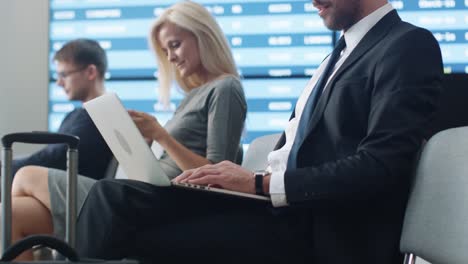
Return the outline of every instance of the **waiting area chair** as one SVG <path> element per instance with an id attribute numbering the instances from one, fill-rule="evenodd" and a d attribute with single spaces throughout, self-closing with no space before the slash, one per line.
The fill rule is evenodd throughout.
<path id="1" fill-rule="evenodd" d="M 246 168 L 252 171 L 258 170 L 262 170 L 266 168 L 268 164 L 267 156 L 274 148 L 277 142 L 281 135 L 280 132 L 276 134 L 272 134 L 258 137 L 253 140 L 250 145 L 246 152 L 242 162 L 242 167 Z"/>
<path id="2" fill-rule="evenodd" d="M 103 178 L 108 179 L 112 179 L 116 177 L 117 170 L 119 165 L 117 160 L 113 155 L 111 159 L 109 162 L 109 164 L 106 170 L 105 174 Z"/>
<path id="3" fill-rule="evenodd" d="M 415 264 L 416 256 L 434 264 L 468 264 L 468 127 L 461 127 L 442 131 L 433 136 L 427 143 L 422 152 L 417 168 L 405 216 L 400 246 L 401 252 L 405 253 L 405 264 Z"/>

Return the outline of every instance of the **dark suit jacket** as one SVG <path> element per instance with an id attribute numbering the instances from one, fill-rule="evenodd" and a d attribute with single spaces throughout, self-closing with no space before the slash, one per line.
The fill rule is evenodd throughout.
<path id="1" fill-rule="evenodd" d="M 414 160 L 422 141 L 425 129 L 428 125 L 435 110 L 436 101 L 441 89 L 442 63 L 439 45 L 430 32 L 401 21 L 396 11 L 392 11 L 374 26 L 366 35 L 330 81 L 319 101 L 311 120 L 308 135 L 299 149 L 297 164 L 297 169 L 287 170 L 285 174 L 285 189 L 288 202 L 291 206 L 288 210 L 306 208 L 307 213 L 305 230 L 309 235 L 313 251 L 313 264 L 384 263 L 402 263 L 399 247 L 399 240 Z M 281 147 L 285 141 L 284 134 L 276 147 Z"/>
<path id="2" fill-rule="evenodd" d="M 58 132 L 78 136 L 80 139 L 78 150 L 79 154 L 78 170 L 81 175 L 87 176 L 98 180 L 104 177 L 108 165 L 112 156 L 112 153 L 84 108 L 78 108 L 68 114 L 63 121 Z M 14 175 L 20 168 L 29 165 L 35 165 L 65 170 L 66 168 L 67 155 L 66 157 L 67 147 L 65 144 L 52 144 L 25 158 L 13 160 L 12 170 Z"/>

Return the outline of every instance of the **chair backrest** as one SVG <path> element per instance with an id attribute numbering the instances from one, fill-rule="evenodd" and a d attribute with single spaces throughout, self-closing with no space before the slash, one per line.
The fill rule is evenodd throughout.
<path id="1" fill-rule="evenodd" d="M 241 165 L 243 160 L 243 155 L 244 155 L 243 151 L 243 147 L 242 144 L 240 144 L 237 154 L 236 153 L 235 163 Z"/>
<path id="2" fill-rule="evenodd" d="M 119 165 L 117 160 L 113 155 L 111 159 L 107 168 L 105 174 L 104 178 L 107 179 L 111 179 L 115 178 L 118 166 Z"/>
<path id="3" fill-rule="evenodd" d="M 242 167 L 246 168 L 252 171 L 265 169 L 268 163 L 267 159 L 268 153 L 273 150 L 278 140 L 281 135 L 280 133 L 276 134 L 273 134 L 259 137 L 253 140 L 249 146 L 245 154 L 244 158 L 242 162 Z"/>
<path id="4" fill-rule="evenodd" d="M 461 127 L 442 131 L 433 136 L 424 147 L 418 164 L 405 216 L 400 246 L 401 252 L 405 253 L 405 263 L 414 263 L 415 255 L 433 263 L 468 264 L 468 127 Z"/>

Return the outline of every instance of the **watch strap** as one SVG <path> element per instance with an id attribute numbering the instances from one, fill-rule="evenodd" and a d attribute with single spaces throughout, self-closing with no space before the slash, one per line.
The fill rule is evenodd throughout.
<path id="1" fill-rule="evenodd" d="M 257 195 L 265 195 L 265 193 L 263 191 L 263 179 L 268 173 L 265 171 L 257 171 L 254 173 L 255 179 L 255 191 Z"/>

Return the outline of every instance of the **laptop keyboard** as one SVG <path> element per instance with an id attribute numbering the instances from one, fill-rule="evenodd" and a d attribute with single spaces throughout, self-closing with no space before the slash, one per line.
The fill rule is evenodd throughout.
<path id="1" fill-rule="evenodd" d="M 205 190 L 210 190 L 210 187 L 202 185 L 191 184 L 189 183 L 179 183 L 181 182 L 177 183 L 173 182 L 173 185 L 176 185 L 186 187 L 198 189 Z"/>

